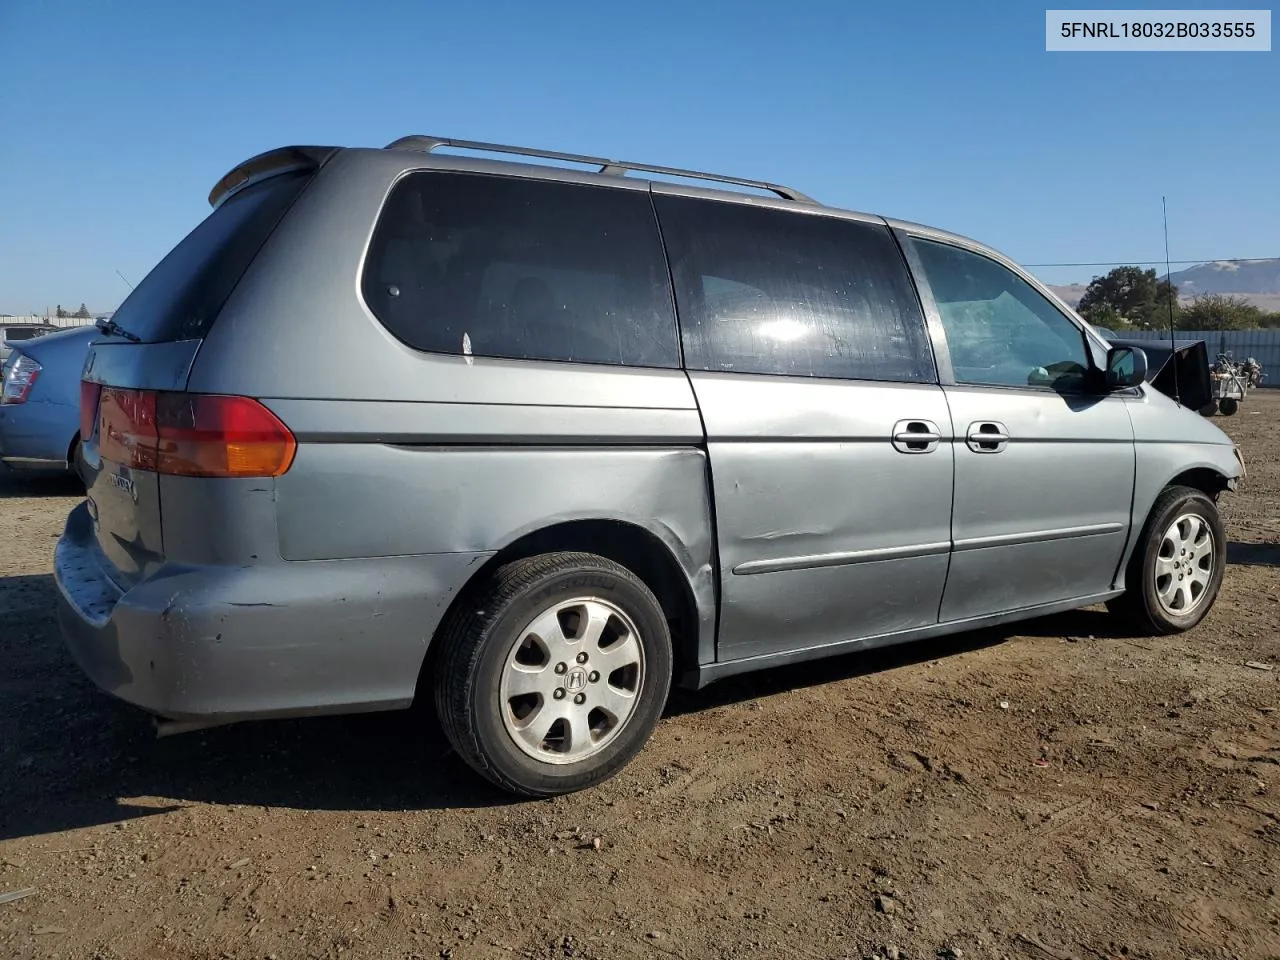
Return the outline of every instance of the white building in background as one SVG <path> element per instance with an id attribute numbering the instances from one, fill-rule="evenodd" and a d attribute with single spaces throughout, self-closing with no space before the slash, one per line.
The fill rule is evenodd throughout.
<path id="1" fill-rule="evenodd" d="M 30 323 L 45 324 L 68 328 L 93 324 L 96 317 L 84 318 L 69 317 L 59 318 L 55 316 L 35 315 L 16 315 L 0 314 L 0 324 L 7 325 Z"/>

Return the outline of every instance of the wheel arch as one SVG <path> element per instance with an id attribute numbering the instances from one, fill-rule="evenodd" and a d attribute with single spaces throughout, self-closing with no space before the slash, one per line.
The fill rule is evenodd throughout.
<path id="1" fill-rule="evenodd" d="M 1216 502 L 1221 493 L 1230 488 L 1231 479 L 1213 465 L 1201 465 L 1186 470 L 1170 478 L 1157 492 L 1157 499 L 1162 492 L 1172 486 L 1185 486 L 1200 490 Z M 1148 507 L 1148 514 L 1154 503 L 1154 499 Z"/>
<path id="2" fill-rule="evenodd" d="M 619 563 L 637 575 L 655 595 L 663 609 L 672 635 L 674 679 L 698 667 L 700 627 L 704 621 L 694 586 L 678 558 L 679 542 L 669 531 L 666 536 L 634 521 L 601 517 L 555 522 L 514 536 L 470 576 L 449 605 L 434 632 L 423 659 L 415 689 L 414 704 L 429 704 L 432 698 L 430 685 L 440 646 L 436 640 L 465 605 L 474 602 L 478 592 L 500 566 L 531 556 L 564 551 L 593 553 Z"/>
<path id="3" fill-rule="evenodd" d="M 1156 504 L 1163 493 L 1171 487 L 1183 486 L 1200 491 L 1216 503 L 1223 492 L 1231 488 L 1235 478 L 1229 476 L 1217 465 L 1206 462 L 1200 462 L 1167 476 L 1163 483 L 1154 484 L 1147 488 L 1148 494 L 1143 495 L 1141 502 L 1135 498 L 1130 535 L 1113 583 L 1115 589 L 1125 589 L 1129 569 L 1138 545 L 1142 539 Z"/>
<path id="4" fill-rule="evenodd" d="M 1182 632 L 1197 625 L 1212 607 L 1225 575 L 1227 550 L 1226 531 L 1216 504 L 1215 490 L 1227 487 L 1228 477 L 1210 467 L 1205 473 L 1192 468 L 1176 475 L 1160 489 L 1130 550 L 1132 555 L 1126 561 L 1124 593 L 1108 601 L 1108 610 L 1128 620 L 1145 634 L 1161 635 Z M 1174 529 L 1183 519 L 1179 512 L 1196 508 L 1207 521 L 1221 550 L 1214 549 L 1212 559 L 1214 566 L 1204 581 L 1189 567 L 1185 570 L 1177 570 L 1179 557 L 1173 553 L 1165 554 L 1161 545 Z M 1176 608 L 1163 601 L 1159 584 L 1160 574 L 1152 568 L 1150 548 L 1174 566 L 1166 571 L 1170 577 L 1168 586 L 1184 594 L 1184 602 Z M 1204 553 L 1188 545 L 1184 539 L 1181 559 L 1189 564 L 1195 558 L 1197 569 L 1203 570 Z M 1201 583 L 1202 591 L 1209 591 L 1207 599 L 1202 595 L 1192 603 L 1194 583 L 1181 585 L 1171 580 L 1175 571 L 1180 582 L 1186 577 Z M 1184 535 L 1179 525 L 1177 536 L 1181 539 Z"/>

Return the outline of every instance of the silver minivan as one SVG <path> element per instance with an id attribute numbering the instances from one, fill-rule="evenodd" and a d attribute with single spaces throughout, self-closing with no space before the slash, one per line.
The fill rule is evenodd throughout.
<path id="1" fill-rule="evenodd" d="M 448 738 L 466 763 L 507 791 L 542 797 L 591 786 L 618 772 L 650 736 L 674 682 L 694 689 L 730 674 L 1106 603 L 1146 632 L 1186 631 L 1208 614 L 1223 579 L 1226 543 L 1215 500 L 1244 473 L 1238 451 L 1218 428 L 1149 384 L 1141 349 L 1110 346 L 1043 286 L 996 251 L 938 229 L 826 207 L 787 187 L 736 178 L 498 145 L 410 136 L 383 149 L 283 148 L 247 160 L 215 185 L 211 213 L 139 284 L 90 350 L 81 383 L 81 460 L 89 498 L 71 513 L 55 554 L 61 624 L 74 659 L 100 687 L 153 713 L 167 731 L 244 719 L 393 709 L 432 699 Z"/>

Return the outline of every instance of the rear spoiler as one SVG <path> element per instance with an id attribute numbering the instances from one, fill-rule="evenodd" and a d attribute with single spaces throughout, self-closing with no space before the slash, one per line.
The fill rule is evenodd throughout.
<path id="1" fill-rule="evenodd" d="M 222 177 L 212 189 L 208 197 L 211 207 L 216 207 L 235 193 L 254 183 L 270 177 L 289 172 L 316 170 L 340 148 L 321 146 L 287 146 L 262 153 L 239 164 Z"/>

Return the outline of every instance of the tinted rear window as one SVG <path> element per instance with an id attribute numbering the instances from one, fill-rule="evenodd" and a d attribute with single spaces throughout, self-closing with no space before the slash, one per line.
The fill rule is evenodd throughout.
<path id="1" fill-rule="evenodd" d="M 213 211 L 150 272 L 112 316 L 121 327 L 148 343 L 202 338 L 264 242 L 313 174 L 300 173 L 275 176 L 234 195 Z"/>
<path id="2" fill-rule="evenodd" d="M 909 382 L 933 381 L 937 376 L 919 301 L 902 256 L 887 227 L 859 221 L 731 203 L 660 195 L 654 198 L 671 262 L 687 367 L 707 371 Z"/>
<path id="3" fill-rule="evenodd" d="M 50 332 L 42 329 L 33 327 L 12 327 L 8 328 L 0 329 L 0 339 L 16 342 L 29 340 L 48 332 Z"/>
<path id="4" fill-rule="evenodd" d="M 446 172 L 423 172 L 405 176 L 392 190 L 375 231 L 363 278 L 364 295 L 371 310 L 393 335 L 415 349 L 447 354 L 660 367 L 679 366 L 679 344 L 667 271 L 653 210 L 645 192 L 555 182 Z"/>

